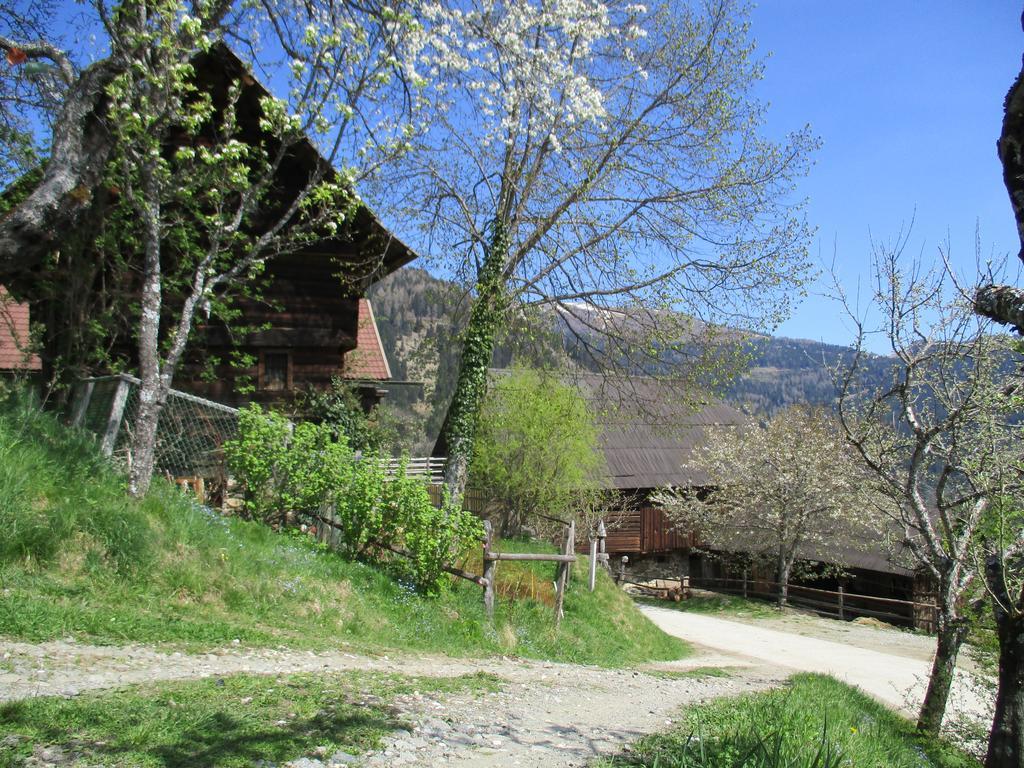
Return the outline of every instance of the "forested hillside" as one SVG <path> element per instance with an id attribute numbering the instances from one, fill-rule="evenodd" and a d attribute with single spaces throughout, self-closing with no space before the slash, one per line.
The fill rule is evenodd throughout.
<path id="1" fill-rule="evenodd" d="M 433 277 L 423 269 L 403 268 L 369 289 L 381 335 L 395 379 L 423 382 L 424 388 L 396 386 L 389 395 L 389 403 L 408 421 L 416 420 L 426 426 L 411 449 L 416 452 L 429 450 L 441 426 L 447 401 L 453 391 L 458 352 L 457 336 L 465 313 L 466 302 L 464 294 L 449 282 Z M 836 397 L 829 368 L 851 357 L 849 348 L 812 341 L 758 336 L 749 343 L 750 364 L 746 373 L 733 382 L 725 395 L 726 399 L 753 412 L 769 415 L 781 408 L 796 403 L 830 405 Z M 496 365 L 507 366 L 516 355 L 513 349 L 515 338 L 509 338 L 496 352 Z M 884 377 L 890 365 L 887 357 L 870 358 L 869 367 L 873 381 Z"/>

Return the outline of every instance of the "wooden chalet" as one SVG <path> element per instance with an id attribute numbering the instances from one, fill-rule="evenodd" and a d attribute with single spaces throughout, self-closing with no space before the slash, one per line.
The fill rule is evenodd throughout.
<path id="1" fill-rule="evenodd" d="M 389 231 L 364 204 L 343 232 L 295 252 L 268 259 L 259 299 L 248 298 L 236 302 L 241 314 L 230 326 L 213 322 L 201 328 L 193 358 L 176 382 L 177 387 L 231 406 L 253 401 L 285 407 L 304 390 L 328 388 L 335 376 L 355 382 L 365 409 L 379 401 L 387 391 L 380 385 L 392 377 L 370 303 L 364 296 L 368 286 L 416 258 L 416 254 Z M 216 99 L 226 93 L 230 81 L 244 83 L 237 107 L 242 135 L 265 141 L 259 134 L 260 99 L 269 93 L 226 46 L 218 46 L 207 56 L 196 60 L 197 77 L 209 86 Z M 292 147 L 277 176 L 277 192 L 267 205 L 291 199 L 316 171 L 332 179 L 334 171 L 308 138 Z"/>
<path id="2" fill-rule="evenodd" d="M 259 282 L 259 297 L 233 300 L 239 315 L 228 324 L 220 321 L 198 322 L 195 337 L 176 377 L 174 387 L 233 407 L 255 401 L 287 409 L 297 395 L 311 388 L 328 388 L 334 376 L 354 381 L 366 409 L 379 401 L 386 391 L 381 385 L 391 377 L 369 301 L 364 297 L 368 286 L 416 258 L 416 254 L 385 228 L 365 205 L 361 205 L 337 235 L 267 260 Z M 271 154 L 281 146 L 258 127 L 262 111 L 260 100 L 270 93 L 227 46 L 220 43 L 194 59 L 196 81 L 210 94 L 216 108 L 226 107 L 230 84 L 241 83 L 241 92 L 235 105 L 240 136 L 245 141 L 263 144 Z M 308 138 L 291 145 L 277 171 L 262 216 L 269 218 L 281 212 L 316 172 L 335 179 L 335 172 Z M 36 296 L 35 276 L 29 273 L 10 286 L 27 304 L 13 304 L 17 334 L 27 333 L 28 304 L 40 319 L 50 316 L 51 299 Z M 137 353 L 127 330 L 110 330 L 119 337 L 113 348 L 130 366 Z M 11 340 L 0 325 L 0 366 L 14 364 Z M 39 367 L 39 358 L 31 357 L 28 364 Z"/>

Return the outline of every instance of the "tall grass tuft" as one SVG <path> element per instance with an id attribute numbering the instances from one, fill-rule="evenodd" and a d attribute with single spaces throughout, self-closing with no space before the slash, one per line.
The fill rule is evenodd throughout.
<path id="1" fill-rule="evenodd" d="M 669 732 L 642 738 L 626 755 L 597 763 L 604 768 L 839 768 L 979 768 L 976 760 L 942 740 L 924 738 L 915 731 L 913 724 L 851 687 L 825 676 L 804 674 L 795 676 L 786 688 L 729 699 L 720 699 L 688 710 L 681 724 Z"/>
<path id="2" fill-rule="evenodd" d="M 37 561 L 42 564 L 50 562 L 70 539 L 77 537 L 94 560 L 101 560 L 120 573 L 147 566 L 150 562 L 152 533 L 147 517 L 125 497 L 123 479 L 99 456 L 91 439 L 83 435 L 70 433 L 49 415 L 43 413 L 31 397 L 21 391 L 9 396 L 0 409 L 0 532 L 0 560 Z"/>

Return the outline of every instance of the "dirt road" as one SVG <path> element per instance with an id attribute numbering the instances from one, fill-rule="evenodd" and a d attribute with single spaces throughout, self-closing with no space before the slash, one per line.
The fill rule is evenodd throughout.
<path id="1" fill-rule="evenodd" d="M 890 629 L 876 629 L 810 617 L 785 619 L 778 623 L 762 620 L 757 624 L 645 605 L 640 609 L 664 631 L 690 642 L 707 651 L 776 668 L 828 674 L 860 688 L 879 700 L 911 717 L 915 715 L 925 691 L 934 645 L 934 638 Z M 951 716 L 971 717 L 988 723 L 991 719 L 991 702 L 979 696 L 971 686 L 965 670 L 958 670 L 951 701 Z"/>
<path id="2" fill-rule="evenodd" d="M 489 768 L 504 766 L 567 768 L 586 765 L 595 755 L 614 753 L 641 735 L 668 727 L 682 706 L 776 685 L 794 671 L 825 672 L 854 685 L 907 714 L 913 714 L 928 671 L 933 638 L 801 616 L 740 621 L 645 605 L 640 609 L 664 630 L 697 646 L 695 656 L 643 670 L 612 670 L 502 658 L 469 660 L 427 655 L 363 656 L 341 651 L 316 652 L 235 647 L 194 655 L 141 646 L 101 647 L 66 641 L 38 645 L 0 641 L 0 701 L 43 695 L 75 696 L 80 692 L 162 680 L 177 680 L 243 672 L 272 675 L 317 671 L 382 671 L 414 676 L 450 676 L 486 670 L 504 679 L 502 690 L 486 697 L 409 695 L 394 702 L 413 730 L 395 733 L 378 753 L 366 756 L 361 764 L 371 768 L 390 766 L 453 766 Z M 986 707 L 959 680 L 953 710 L 984 718 Z M 329 768 L 337 764 L 312 755 L 293 762 L 294 768 Z M 731 677 L 700 676 L 699 667 L 728 667 Z"/>
<path id="3" fill-rule="evenodd" d="M 505 682 L 500 692 L 488 695 L 484 702 L 470 695 L 446 696 L 409 695 L 394 702 L 413 730 L 401 731 L 386 741 L 385 747 L 360 763 L 368 768 L 391 766 L 510 766 L 567 768 L 586 765 L 595 755 L 613 753 L 643 734 L 667 727 L 681 706 L 778 684 L 785 676 L 743 663 L 733 677 L 676 677 L 662 674 L 500 658 L 473 660 L 421 655 L 367 657 L 349 653 L 233 648 L 193 655 L 141 646 L 103 647 L 63 641 L 37 645 L 0 641 L 0 701 L 45 695 L 73 696 L 85 691 L 163 680 L 177 680 L 245 672 L 272 675 L 302 672 L 355 670 L 389 672 L 412 676 L 451 676 L 483 671 L 498 675 Z M 671 664 L 676 671 L 702 667 L 716 659 L 697 656 Z M 331 761 L 310 756 L 294 762 L 295 768 L 329 768 Z"/>

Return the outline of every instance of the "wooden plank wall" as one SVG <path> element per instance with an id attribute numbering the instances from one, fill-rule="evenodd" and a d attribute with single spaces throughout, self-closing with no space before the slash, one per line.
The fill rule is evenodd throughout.
<path id="1" fill-rule="evenodd" d="M 608 531 L 607 546 L 608 553 L 627 554 L 643 554 L 664 553 L 687 548 L 696 545 L 695 536 L 691 533 L 685 533 L 675 530 L 661 509 L 649 505 L 636 509 L 632 509 L 622 512 L 616 525 Z"/>

